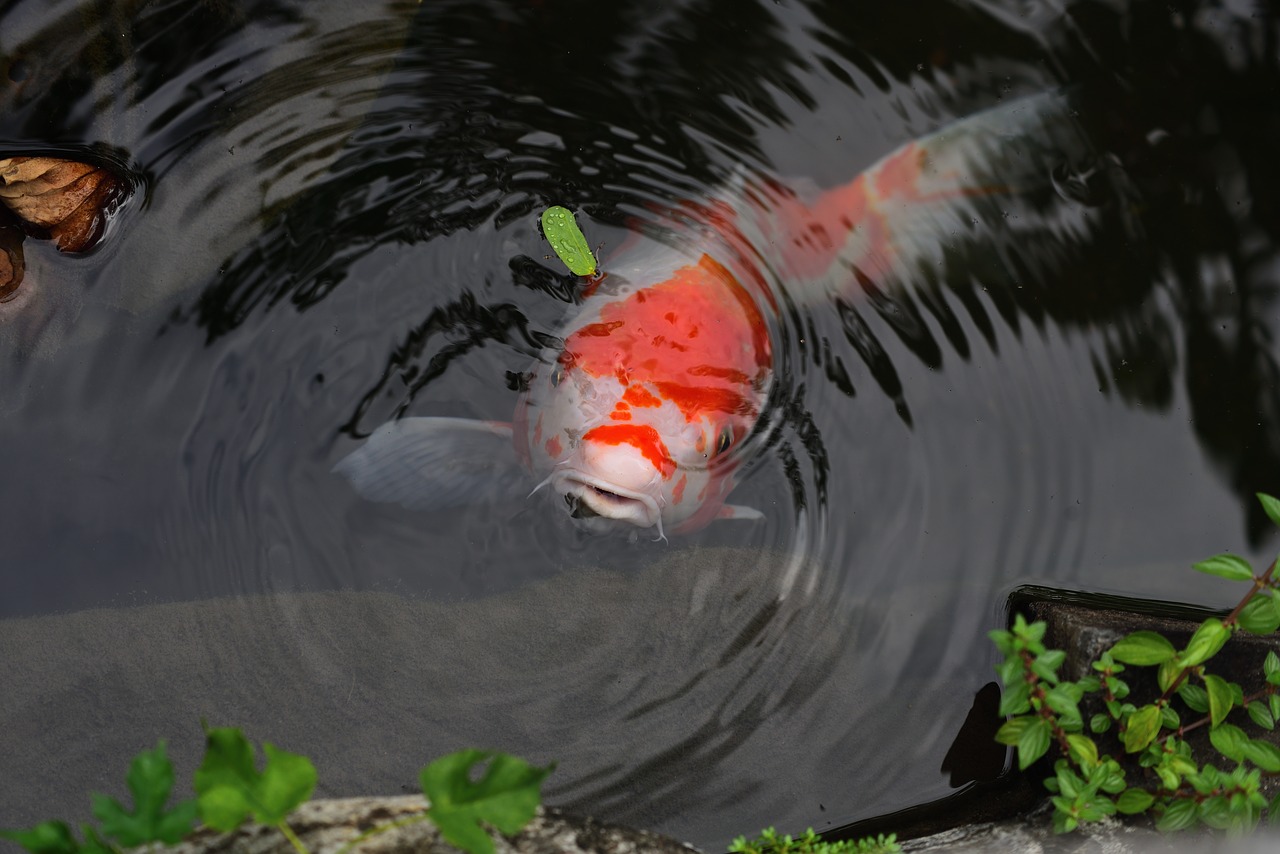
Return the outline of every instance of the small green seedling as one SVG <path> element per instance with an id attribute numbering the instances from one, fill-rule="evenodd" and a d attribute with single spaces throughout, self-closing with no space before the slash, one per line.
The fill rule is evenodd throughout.
<path id="1" fill-rule="evenodd" d="M 809 827 L 803 835 L 795 837 L 777 833 L 773 827 L 768 827 L 752 841 L 741 835 L 733 840 L 728 849 L 729 854 L 900 854 L 901 848 L 897 843 L 895 834 L 836 842 L 826 842 Z"/>
<path id="2" fill-rule="evenodd" d="M 92 803 L 93 814 L 101 821 L 104 834 L 117 840 L 125 847 L 134 847 L 154 842 L 172 845 L 180 841 L 192 828 L 197 817 L 196 801 L 183 801 L 170 809 L 166 808 L 174 783 L 173 767 L 166 755 L 165 742 L 161 740 L 154 751 L 141 751 L 132 762 L 127 777 L 127 784 L 134 799 L 134 808 L 130 811 L 114 799 L 102 794 L 93 794 Z"/>
<path id="3" fill-rule="evenodd" d="M 33 854 L 123 854 L 125 849 L 160 843 L 173 846 L 191 832 L 198 816 L 206 827 L 227 833 L 249 819 L 277 827 L 298 854 L 310 853 L 285 818 L 310 797 L 316 786 L 316 770 L 308 758 L 262 743 L 266 764 L 259 772 L 256 749 L 239 728 L 205 728 L 206 747 L 203 761 L 193 780 L 197 798 L 166 807 L 174 783 L 173 769 L 161 740 L 154 751 L 143 751 L 132 761 L 126 782 L 135 799 L 132 811 L 104 794 L 93 796 L 93 812 L 101 822 L 101 830 L 84 824 L 82 842 L 64 821 L 47 821 L 29 829 L 0 829 L 0 838 L 14 841 Z M 434 822 L 443 837 L 468 854 L 493 854 L 495 847 L 486 825 L 508 835 L 518 833 L 533 818 L 541 801 L 540 785 L 555 767 L 538 768 L 510 755 L 472 749 L 442 757 L 421 770 L 421 784 L 430 808 L 400 820 L 373 825 L 341 848 L 337 854 L 351 854 L 371 837 L 417 822 Z"/>
<path id="4" fill-rule="evenodd" d="M 313 764 L 305 757 L 279 749 L 268 743 L 262 744 L 267 760 L 264 771 L 256 770 L 255 749 L 240 730 L 235 728 L 211 728 L 206 730 L 206 751 L 203 763 L 196 772 L 194 782 L 200 813 L 204 823 L 220 831 L 232 831 L 250 816 L 262 823 L 277 826 L 297 851 L 302 852 L 304 848 L 285 820 L 286 816 L 309 798 L 316 784 L 317 776 Z"/>
<path id="5" fill-rule="evenodd" d="M 595 276 L 597 271 L 596 259 L 589 245 L 577 224 L 573 213 L 561 206 L 552 206 L 543 212 L 541 219 L 543 232 L 557 256 L 577 276 Z"/>
<path id="6" fill-rule="evenodd" d="M 440 758 L 422 770 L 420 780 L 424 794 L 431 805 L 427 814 L 448 841 L 473 854 L 493 854 L 494 846 L 481 823 L 488 824 L 507 834 L 517 833 L 533 818 L 541 800 L 540 784 L 553 768 L 537 768 L 514 756 L 472 749 L 462 751 Z M 471 780 L 472 768 L 487 762 L 478 780 Z"/>

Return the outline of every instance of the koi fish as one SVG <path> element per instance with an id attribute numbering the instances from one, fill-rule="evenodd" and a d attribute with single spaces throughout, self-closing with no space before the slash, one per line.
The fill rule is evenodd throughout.
<path id="1" fill-rule="evenodd" d="M 690 206 L 715 235 L 697 252 L 621 258 L 602 279 L 590 282 L 579 313 L 564 326 L 561 346 L 546 349 L 535 363 L 510 424 L 437 417 L 406 418 L 383 425 L 335 468 L 366 498 L 428 511 L 518 488 L 550 491 L 580 525 L 592 531 L 650 529 L 660 538 L 699 529 L 715 520 L 759 519 L 761 511 L 727 501 L 744 457 L 738 452 L 759 421 L 773 381 L 774 350 L 770 322 L 778 306 L 750 259 L 772 251 L 775 275 L 804 300 L 817 301 L 848 290 L 856 277 L 903 277 L 973 213 L 963 200 L 1016 192 L 1028 184 L 1046 185 L 1051 165 L 1085 145 L 1064 95 L 1047 94 L 978 114 L 896 150 L 845 185 L 806 196 L 777 182 L 742 183 L 716 202 Z"/>

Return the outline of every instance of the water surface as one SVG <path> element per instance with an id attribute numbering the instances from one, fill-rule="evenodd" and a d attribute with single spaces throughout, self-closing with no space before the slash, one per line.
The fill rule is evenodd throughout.
<path id="1" fill-rule="evenodd" d="M 20 0 L 0 12 L 0 142 L 12 153 L 71 151 L 127 164 L 139 188 L 95 254 L 67 258 L 29 239 L 25 304 L 0 321 L 0 681 L 22 687 L 0 699 L 0 826 L 85 815 L 88 789 L 119 789 L 126 756 L 164 735 L 185 768 L 196 760 L 200 715 L 318 757 L 324 795 L 399 790 L 427 758 L 464 745 L 492 746 L 559 763 L 549 801 L 713 845 L 763 825 L 829 827 L 951 793 L 941 761 L 994 661 L 985 638 L 1012 587 L 1027 583 L 1228 605 L 1225 585 L 1187 571 L 1189 561 L 1229 548 L 1258 558 L 1275 544 L 1251 492 L 1280 489 L 1275 352 L 1277 27 L 1266 11 L 1195 6 L 930 2 L 910 11 L 820 1 L 575 4 L 570 2 L 220 3 L 121 2 L 89 12 L 74 4 Z M 401 413 L 510 420 L 517 379 L 572 308 L 573 291 L 535 229 L 546 204 L 569 204 L 607 261 L 627 239 L 688 245 L 658 212 L 682 200 L 709 201 L 744 174 L 835 187 L 901 144 L 976 111 L 1061 86 L 1077 93 L 1093 156 L 1054 173 L 1049 194 L 1010 203 L 1008 220 L 975 223 L 936 269 L 777 316 L 779 372 L 768 419 L 734 500 L 765 511 L 759 525 L 718 525 L 669 543 L 586 537 L 539 502 L 426 515 L 362 501 L 330 468 L 368 432 Z M 27 789 L 53 763 L 65 773 Z"/>

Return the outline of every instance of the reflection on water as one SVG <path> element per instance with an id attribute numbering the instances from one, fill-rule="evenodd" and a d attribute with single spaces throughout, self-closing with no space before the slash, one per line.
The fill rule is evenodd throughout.
<path id="1" fill-rule="evenodd" d="M 1194 4 L 1076 2 L 1030 15 L 1014 4 L 932 2 L 911 11 L 837 3 L 692 0 L 663 6 L 553 2 L 224 3 L 119 2 L 90 13 L 77 4 L 21 0 L 0 11 L 0 143 L 31 152 L 99 145 L 120 153 L 146 187 L 91 257 L 71 259 L 34 246 L 26 258 L 32 301 L 0 325 L 0 615 L 11 616 L 260 593 L 370 591 L 434 611 L 431 624 L 382 635 L 352 593 L 349 631 L 366 640 L 361 667 L 302 668 L 298 691 L 322 671 L 364 698 L 359 719 L 374 732 L 411 731 L 421 759 L 463 743 L 493 743 L 560 762 L 556 801 L 711 844 L 762 825 L 839 824 L 948 793 L 944 757 L 992 663 L 984 637 L 1011 586 L 1028 581 L 1214 603 L 1217 587 L 1172 568 L 1227 547 L 1262 551 L 1270 539 L 1251 493 L 1280 481 L 1274 309 L 1280 210 L 1275 200 L 1277 21 Z M 902 143 L 991 106 L 1067 85 L 1086 152 L 1071 142 L 1037 189 L 945 208 L 945 235 L 924 234 L 914 270 L 888 278 L 866 269 L 820 300 L 802 289 L 766 225 L 734 246 L 776 297 L 775 386 L 736 501 L 766 512 L 758 526 L 717 526 L 670 544 L 587 537 L 538 502 L 426 515 L 360 501 L 329 470 L 366 433 L 401 413 L 509 421 L 524 374 L 580 298 L 541 243 L 533 219 L 550 202 L 573 206 L 609 268 L 658 243 L 684 251 L 706 239 L 716 202 L 754 194 L 775 200 L 841 185 Z M 195 641 L 221 651 L 202 692 L 237 679 L 234 703 L 210 706 L 277 742 L 334 756 L 333 793 L 394 786 L 408 771 L 343 758 L 356 719 L 266 716 L 259 704 L 271 677 L 218 619 L 194 619 Z M 80 721 L 50 691 L 0 699 L 8 733 L 39 722 L 55 743 L 92 744 L 107 724 Z M 124 760 L 96 755 L 32 799 L 4 806 L 0 826 L 83 810 L 81 793 Z M 430 672 L 430 692 L 405 697 L 380 678 L 412 642 L 418 656 L 467 662 Z M 0 636 L 7 685 L 83 651 L 69 641 L 49 660 L 8 630 Z M 162 734 L 177 744 L 198 711 L 195 702 L 143 719 L 123 753 Z M 706 550 L 732 544 L 766 557 L 709 572 Z M 608 634 L 573 635 L 574 620 L 601 610 L 617 617 Z M 68 691 L 110 693 L 110 680 L 87 676 Z M 306 634 L 297 656 L 325 659 L 324 643 Z M 0 772 L 25 779 L 39 770 L 16 760 Z M 302 607 L 286 597 L 264 607 L 274 616 Z M 147 630 L 120 628 L 126 648 Z M 111 701 L 148 704 L 143 690 Z M 325 612 L 340 636 L 343 610 Z"/>

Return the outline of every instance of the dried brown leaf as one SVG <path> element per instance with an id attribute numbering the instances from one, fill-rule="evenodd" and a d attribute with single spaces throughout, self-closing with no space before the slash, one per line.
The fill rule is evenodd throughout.
<path id="1" fill-rule="evenodd" d="M 8 215 L 0 210 L 0 302 L 8 301 L 14 297 L 23 280 L 25 268 L 22 246 L 24 235 L 17 225 L 8 220 Z"/>
<path id="2" fill-rule="evenodd" d="M 0 160 L 0 200 L 29 227 L 48 234 L 61 251 L 84 252 L 96 243 L 105 226 L 106 216 L 124 194 L 126 184 L 108 169 L 83 162 L 47 157 L 14 157 Z"/>

